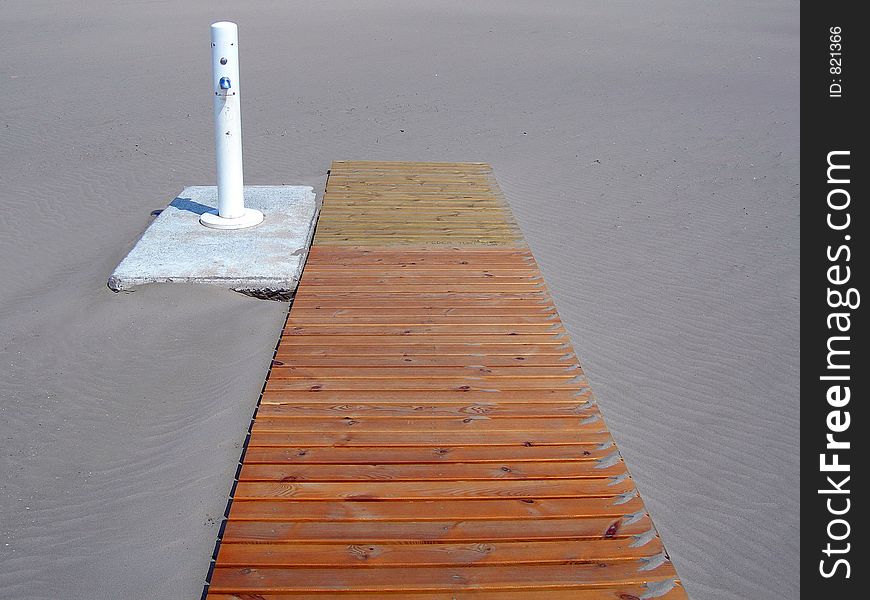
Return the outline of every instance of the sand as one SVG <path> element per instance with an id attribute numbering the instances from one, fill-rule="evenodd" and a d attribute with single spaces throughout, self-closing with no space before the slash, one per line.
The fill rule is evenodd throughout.
<path id="1" fill-rule="evenodd" d="M 564 2 L 175 2 L 6 0 L 0 9 L 0 366 L 0 598 L 195 598 L 201 590 L 239 453 L 287 306 L 208 287 L 157 285 L 119 296 L 106 289 L 106 278 L 160 208 L 185 186 L 213 182 L 208 24 L 226 18 L 240 24 L 247 183 L 322 185 L 331 159 L 477 160 L 490 162 L 534 250 L 613 432 L 693 599 L 795 598 L 798 594 L 798 526 L 798 241 L 798 4 L 788 1 L 723 3 L 692 0 Z"/>

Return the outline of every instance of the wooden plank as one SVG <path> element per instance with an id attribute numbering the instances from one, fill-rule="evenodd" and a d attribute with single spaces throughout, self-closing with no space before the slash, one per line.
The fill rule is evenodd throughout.
<path id="1" fill-rule="evenodd" d="M 449 265 L 472 266 L 476 268 L 494 268 L 502 266 L 514 266 L 523 267 L 535 264 L 535 260 L 531 253 L 522 249 L 514 249 L 510 251 L 486 247 L 452 247 L 448 245 L 437 248 L 418 248 L 412 252 L 396 252 L 394 247 L 380 248 L 375 252 L 368 246 L 353 249 L 325 246 L 312 246 L 306 265 L 334 265 L 338 266 L 363 265 L 391 265 L 418 266 Z"/>
<path id="2" fill-rule="evenodd" d="M 433 218 L 425 219 L 419 211 L 412 220 L 403 215 L 397 218 L 390 219 L 383 215 L 379 218 L 351 221 L 340 219 L 333 221 L 319 222 L 317 226 L 320 233 L 331 232 L 341 233 L 350 232 L 375 235 L 390 235 L 397 231 L 404 231 L 409 233 L 430 234 L 469 232 L 476 235 L 482 233 L 501 234 L 505 232 L 516 233 L 517 225 L 511 221 L 478 215 L 477 219 L 456 223 L 446 223 Z"/>
<path id="3" fill-rule="evenodd" d="M 405 417 L 423 420 L 441 420 L 484 416 L 491 419 L 511 418 L 516 419 L 568 417 L 568 416 L 585 417 L 595 414 L 590 403 L 565 402 L 557 403 L 512 403 L 490 404 L 468 403 L 409 403 L 405 402 L 383 403 L 369 401 L 365 403 L 338 403 L 332 402 L 310 403 L 291 402 L 279 403 L 263 403 L 257 413 L 258 417 L 283 417 L 312 418 L 332 417 L 373 418 Z"/>
<path id="4" fill-rule="evenodd" d="M 225 544 L 221 549 L 220 562 L 223 567 L 407 567 L 507 565 L 578 564 L 622 561 L 655 556 L 664 550 L 657 538 L 639 549 L 633 547 L 627 538 L 601 540 L 573 540 L 554 542 L 529 542 L 457 543 L 414 545 L 374 544 L 355 545 L 303 543 L 275 544 Z"/>
<path id="5" fill-rule="evenodd" d="M 419 246 L 408 252 L 397 251 L 397 247 L 381 247 L 362 245 L 356 248 L 350 248 L 326 246 L 312 246 L 308 259 L 315 265 L 336 262 L 345 262 L 353 264 L 405 264 L 422 266 L 437 264 L 460 264 L 471 265 L 476 263 L 479 268 L 488 268 L 503 265 L 525 265 L 534 264 L 535 260 L 532 254 L 525 248 L 454 246 L 448 244 L 436 247 L 426 246 Z"/>
<path id="6" fill-rule="evenodd" d="M 217 591 L 229 592 L 241 589 L 268 592 L 291 591 L 310 591 L 318 589 L 377 591 L 393 590 L 401 592 L 446 589 L 484 588 L 488 589 L 591 588 L 628 583 L 642 584 L 651 579 L 673 578 L 676 574 L 668 559 L 656 568 L 648 569 L 646 560 L 618 561 L 608 563 L 578 563 L 567 565 L 538 565 L 533 568 L 522 569 L 511 566 L 478 566 L 474 568 L 458 567 L 436 569 L 432 568 L 374 567 L 362 569 L 335 569 L 307 567 L 290 568 L 264 567 L 253 569 L 231 567 L 214 569 L 211 588 Z"/>
<path id="7" fill-rule="evenodd" d="M 620 583 L 608 588 L 582 589 L 534 589 L 531 597 L 528 588 L 519 591 L 500 589 L 496 591 L 468 589 L 436 590 L 394 593 L 387 591 L 368 592 L 356 590 L 323 592 L 319 590 L 314 597 L 311 592 L 258 593 L 255 600 L 295 600 L 316 598 L 318 600 L 346 600 L 351 597 L 363 600 L 383 599 L 422 600 L 529 600 L 533 598 L 537 600 L 638 600 L 651 592 L 647 584 Z M 684 600 L 688 598 L 683 587 L 678 581 L 668 578 L 664 580 L 650 580 L 655 586 L 655 600 Z M 238 594 L 213 592 L 209 594 L 209 598 L 215 600 L 252 600 L 252 596 L 242 593 Z"/>
<path id="8" fill-rule="evenodd" d="M 392 257 L 384 255 L 375 257 L 327 254 L 313 258 L 309 255 L 305 273 L 311 272 L 348 271 L 363 272 L 367 270 L 401 270 L 406 272 L 421 269 L 436 271 L 448 270 L 454 273 L 460 273 L 477 270 L 520 270 L 537 269 L 536 265 L 531 257 L 516 257 L 500 256 L 487 258 L 458 255 L 446 251 L 439 255 L 428 254 L 416 257 Z M 331 247 L 337 249 L 344 247 Z"/>
<path id="9" fill-rule="evenodd" d="M 251 435 L 248 443 L 250 447 L 315 447 L 319 446 L 334 447 L 340 446 L 359 447 L 482 446 L 535 446 L 566 445 L 592 447 L 613 443 L 610 434 L 603 431 L 580 434 L 574 431 L 503 431 L 487 434 L 476 431 L 426 432 L 391 432 L 387 435 L 383 432 L 258 432 Z"/>
<path id="10" fill-rule="evenodd" d="M 364 481 L 466 481 L 548 479 L 602 479 L 626 473 L 622 460 L 613 463 L 598 461 L 588 461 L 516 463 L 505 461 L 494 464 L 462 463 L 447 463 L 436 466 L 429 464 L 382 465 L 356 464 L 351 469 L 346 465 L 293 465 L 271 464 L 262 465 L 247 464 L 242 466 L 238 481 L 323 482 Z"/>
<path id="11" fill-rule="evenodd" d="M 307 272 L 305 281 L 307 286 L 341 286 L 347 289 L 350 283 L 355 290 L 359 286 L 371 286 L 437 285 L 448 290 L 456 284 L 467 285 L 510 286 L 518 286 L 523 285 L 537 287 L 543 286 L 543 281 L 540 275 L 534 277 L 505 275 L 497 276 L 487 272 L 475 277 L 471 276 L 456 277 L 448 273 L 422 275 L 411 271 L 389 276 L 382 273 L 375 276 L 367 275 L 342 273 L 334 275 L 315 272 Z M 499 290 L 510 291 L 511 287 L 506 288 L 498 287 Z M 397 291 L 391 287 L 390 292 Z"/>
<path id="12" fill-rule="evenodd" d="M 337 301 L 330 306 L 326 303 L 308 304 L 304 303 L 294 304 L 291 321 L 295 322 L 300 319 L 310 319 L 309 322 L 317 322 L 322 319 L 343 318 L 373 319 L 375 320 L 424 317 L 434 319 L 438 318 L 459 319 L 463 317 L 486 320 L 492 322 L 503 322 L 508 320 L 541 318 L 549 321 L 558 315 L 552 303 L 524 303 L 519 305 L 503 304 L 494 315 L 493 307 L 488 305 L 456 306 L 450 307 L 443 304 L 439 307 L 430 303 L 426 305 L 419 303 L 412 305 L 408 303 L 391 307 L 386 302 L 381 306 L 339 306 Z"/>
<path id="13" fill-rule="evenodd" d="M 270 381 L 265 386 L 261 403 L 265 405 L 286 405 L 303 403 L 312 404 L 328 404 L 338 406 L 351 406 L 355 404 L 378 402 L 389 408 L 410 403 L 417 405 L 454 405 L 458 402 L 466 402 L 476 407 L 485 407 L 492 404 L 497 395 L 499 405 L 512 404 L 529 404 L 550 405 L 554 402 L 585 402 L 591 400 L 591 391 L 587 388 L 579 391 L 547 389 L 541 390 L 514 390 L 478 389 L 470 387 L 459 390 L 326 390 L 318 388 L 302 390 L 296 389 L 281 389 Z M 485 409 L 475 408 L 485 414 Z M 457 391 L 461 391 L 461 395 L 457 395 Z"/>
<path id="14" fill-rule="evenodd" d="M 462 246 L 492 246 L 517 243 L 520 238 L 508 236 L 451 236 L 448 243 L 442 236 L 414 236 L 405 234 L 401 237 L 392 238 L 385 236 L 376 239 L 378 243 L 384 245 L 390 245 L 403 246 L 407 244 L 430 244 L 434 246 L 447 243 Z M 351 247 L 358 247 L 360 243 L 358 236 L 333 235 L 325 234 L 319 237 L 315 234 L 315 241 L 320 243 Z"/>
<path id="15" fill-rule="evenodd" d="M 403 250 L 395 248 L 381 248 L 371 245 L 362 245 L 359 250 L 351 250 L 326 246 L 312 246 L 310 253 L 316 257 L 345 255 L 349 258 L 362 259 L 396 258 L 403 260 L 414 260 L 419 257 L 428 256 L 439 259 L 445 259 L 452 256 L 502 258 L 516 258 L 521 257 L 535 260 L 529 248 L 506 247 L 488 248 L 452 248 L 448 247 L 435 249 L 424 247 L 410 247 Z"/>
<path id="16" fill-rule="evenodd" d="M 588 384 L 581 370 L 562 367 L 526 367 L 520 366 L 500 367 L 488 367 L 481 365 L 469 365 L 465 367 L 440 367 L 416 368 L 411 365 L 388 368 L 356 367 L 339 369 L 335 368 L 297 367 L 275 366 L 273 362 L 272 381 L 279 383 L 285 388 L 293 382 L 324 386 L 319 389 L 326 389 L 328 385 L 333 389 L 368 389 L 356 386 L 359 381 L 368 382 L 371 389 L 440 389 L 446 386 L 461 391 L 467 383 L 479 388 L 490 383 L 503 390 L 533 388 L 561 388 L 566 386 L 573 390 Z M 305 390 L 311 386 L 303 386 Z"/>
<path id="17" fill-rule="evenodd" d="M 411 392 L 433 390 L 449 391 L 459 393 L 476 390 L 497 393 L 504 391 L 561 389 L 572 391 L 582 391 L 588 385 L 584 377 L 579 376 L 568 380 L 556 380 L 552 378 L 497 378 L 475 377 L 448 379 L 429 379 L 425 378 L 409 379 L 391 378 L 373 379 L 339 379 L 329 380 L 324 378 L 307 380 L 303 379 L 284 379 L 276 378 L 269 381 L 269 390 L 292 390 L 320 392 L 329 391 L 379 390 L 384 391 L 406 390 Z"/>
<path id="18" fill-rule="evenodd" d="M 485 542 L 508 541 L 557 541 L 564 540 L 633 538 L 652 531 L 652 523 L 647 515 L 633 516 L 605 517 L 594 516 L 564 519 L 539 519 L 531 521 L 524 519 L 452 521 L 366 521 L 340 522 L 227 521 L 222 539 L 223 543 L 290 543 L 295 542 L 340 543 L 429 543 L 467 541 Z"/>
<path id="19" fill-rule="evenodd" d="M 379 402 L 386 405 L 401 404 L 409 402 L 434 403 L 454 403 L 458 400 L 476 403 L 488 403 L 497 398 L 500 403 L 520 402 L 525 403 L 537 402 L 542 404 L 554 401 L 572 401 L 589 400 L 591 393 L 588 388 L 580 391 L 560 389 L 514 390 L 477 389 L 470 387 L 460 390 L 407 390 L 403 391 L 377 390 L 325 390 L 321 389 L 293 390 L 283 390 L 274 386 L 270 379 L 266 384 L 261 403 L 266 404 L 284 404 L 300 402 L 313 403 L 328 403 Z"/>
<path id="20" fill-rule="evenodd" d="M 271 464 L 342 464 L 369 464 L 380 465 L 405 464 L 486 463 L 519 463 L 543 461 L 576 461 L 597 463 L 615 452 L 613 445 L 602 448 L 575 446 L 533 446 L 515 445 L 511 446 L 443 446 L 402 448 L 388 447 L 357 448 L 353 447 L 298 447 L 276 448 L 250 447 L 246 452 L 244 465 Z"/>
<path id="21" fill-rule="evenodd" d="M 435 265 L 418 265 L 405 263 L 401 266 L 378 264 L 347 264 L 317 265 L 305 271 L 305 275 L 310 281 L 314 278 L 341 277 L 341 282 L 345 282 L 347 277 L 361 276 L 398 277 L 412 277 L 421 278 L 454 276 L 459 278 L 476 277 L 493 277 L 497 278 L 506 276 L 542 279 L 539 272 L 525 263 L 505 264 L 488 268 L 467 260 L 465 264 Z"/>
<path id="22" fill-rule="evenodd" d="M 493 367 L 478 364 L 459 367 L 442 366 L 420 367 L 410 364 L 398 364 L 392 367 L 351 367 L 337 368 L 333 366 L 321 367 L 310 367 L 281 364 L 277 365 L 273 363 L 271 377 L 276 378 L 333 379 L 416 379 L 420 378 L 447 379 L 468 377 L 507 378 L 515 379 L 536 378 L 573 379 L 583 371 L 577 366 L 529 366 L 515 362 L 509 366 Z"/>
<path id="23" fill-rule="evenodd" d="M 521 298 L 500 298 L 496 295 L 481 297 L 470 296 L 460 297 L 454 294 L 449 297 L 429 297 L 416 299 L 398 294 L 391 298 L 373 295 L 355 295 L 348 293 L 325 295 L 305 294 L 295 298 L 293 306 L 303 310 L 340 310 L 371 309 L 372 314 L 392 308 L 398 312 L 403 310 L 423 312 L 428 311 L 458 311 L 460 306 L 464 310 L 478 310 L 487 308 L 491 311 L 511 311 L 532 313 L 539 312 L 551 313 L 554 308 L 552 299 L 539 295 Z"/>
<path id="24" fill-rule="evenodd" d="M 338 279 L 340 283 L 346 282 L 348 277 L 374 277 L 382 279 L 392 279 L 398 277 L 411 277 L 421 279 L 436 277 L 451 277 L 456 279 L 477 278 L 491 278 L 496 281 L 506 277 L 528 279 L 532 278 L 541 279 L 540 274 L 534 269 L 518 265 L 514 266 L 485 269 L 477 265 L 465 265 L 429 266 L 424 269 L 412 265 L 403 267 L 388 267 L 381 264 L 377 265 L 319 266 L 305 270 L 306 283 L 323 280 Z"/>
<path id="25" fill-rule="evenodd" d="M 535 527 L 534 519 L 575 519 L 598 517 L 612 520 L 645 512 L 643 503 L 636 493 L 630 493 L 623 497 L 535 499 L 531 498 L 505 499 L 468 499 L 430 500 L 408 499 L 397 501 L 362 502 L 346 500 L 329 500 L 309 501 L 290 499 L 251 500 L 235 499 L 229 517 L 235 521 L 321 521 L 326 522 L 385 521 L 392 522 L 401 521 L 418 522 L 427 521 L 526 520 L 526 527 Z"/>
<path id="26" fill-rule="evenodd" d="M 535 289 L 523 291 L 504 291 L 482 290 L 452 291 L 446 294 L 424 289 L 415 291 L 407 288 L 388 295 L 372 286 L 367 290 L 346 290 L 324 289 L 310 290 L 306 288 L 303 292 L 298 292 L 294 302 L 307 303 L 314 305 L 355 307 L 356 306 L 389 306 L 392 301 L 397 307 L 428 306 L 450 308 L 458 305 L 479 306 L 491 305 L 494 310 L 501 307 L 538 306 L 553 306 L 553 300 L 544 289 Z"/>
<path id="27" fill-rule="evenodd" d="M 359 160 L 342 159 L 333 161 L 330 173 L 342 170 L 350 171 L 357 170 L 368 170 L 387 169 L 391 171 L 406 169 L 416 172 L 424 170 L 431 170 L 460 169 L 464 171 L 475 169 L 491 172 L 492 168 L 488 163 L 472 161 L 458 162 L 437 162 L 393 161 Z"/>
<path id="28" fill-rule="evenodd" d="M 325 227 L 317 231 L 314 238 L 335 243 L 343 243 L 358 244 L 358 240 L 362 237 L 369 239 L 375 235 L 386 244 L 426 243 L 437 244 L 445 243 L 466 244 L 495 244 L 512 242 L 519 239 L 519 233 L 512 228 L 464 228 L 455 226 L 439 227 L 412 227 L 405 224 L 396 224 L 395 226 L 376 232 L 370 232 L 366 229 L 358 230 L 351 228 L 336 230 Z"/>
<path id="29" fill-rule="evenodd" d="M 573 359 L 573 353 L 567 352 L 556 354 L 526 355 L 504 355 L 470 356 L 466 354 L 442 355 L 425 355 L 403 356 L 399 354 L 350 357 L 344 356 L 329 356 L 324 353 L 306 354 L 291 352 L 284 352 L 281 357 L 273 360 L 272 367 L 304 368 L 309 367 L 331 367 L 350 368 L 369 367 L 388 368 L 395 367 L 478 368 L 482 366 L 491 369 L 499 369 L 545 367 L 567 368 L 565 363 Z"/>
<path id="30" fill-rule="evenodd" d="M 546 329 L 558 324 L 558 316 L 554 313 L 541 312 L 532 316 L 509 315 L 491 316 L 417 315 L 398 316 L 386 310 L 366 316 L 348 316 L 339 310 L 327 311 L 320 309 L 320 314 L 315 313 L 302 316 L 298 315 L 288 320 L 285 329 L 291 329 L 296 327 L 319 328 L 327 326 L 338 326 L 351 328 L 371 325 L 400 327 L 405 326 L 437 325 L 468 326 L 525 326 L 531 328 Z"/>
<path id="31" fill-rule="evenodd" d="M 308 500 L 327 500 L 337 498 L 372 501 L 377 500 L 469 498 L 485 499 L 518 497 L 539 498 L 614 497 L 633 490 L 634 485 L 630 478 L 555 480 L 533 480 L 463 481 L 459 482 L 435 480 L 400 482 L 386 481 L 342 482 L 238 482 L 234 497 L 252 499 L 293 498 Z"/>
<path id="32" fill-rule="evenodd" d="M 497 203 L 486 203 L 467 196 L 445 201 L 442 194 L 426 200 L 406 201 L 397 196 L 386 200 L 373 200 L 358 196 L 344 200 L 340 205 L 333 203 L 329 215 L 323 223 L 326 226 L 351 226 L 361 229 L 370 224 L 374 232 L 379 225 L 390 224 L 400 225 L 407 224 L 419 225 L 426 223 L 436 226 L 453 221 L 464 223 L 466 227 L 476 224 L 518 227 L 518 223 L 511 217 L 504 215 L 503 208 Z M 398 207 L 393 203 L 401 203 Z"/>
<path id="33" fill-rule="evenodd" d="M 505 432 L 509 431 L 528 432 L 557 432 L 572 431 L 580 434 L 601 431 L 601 420 L 595 408 L 591 408 L 589 416 L 565 416 L 546 418 L 533 418 L 492 417 L 485 415 L 468 415 L 461 417 L 449 417 L 436 419 L 413 417 L 408 418 L 392 417 L 335 416 L 329 417 L 258 415 L 252 427 L 252 432 L 319 432 L 323 431 L 336 432 L 342 431 L 365 432 L 422 432 L 426 433 L 475 431 L 480 432 Z"/>
<path id="34" fill-rule="evenodd" d="M 536 324 L 513 324 L 509 325 L 487 324 L 467 324 L 433 323 L 417 325 L 407 324 L 400 325 L 361 323 L 320 324 L 314 323 L 303 325 L 290 322 L 284 330 L 284 336 L 345 336 L 350 335 L 373 336 L 449 335 L 463 334 L 472 335 L 502 335 L 506 336 L 525 335 L 557 335 L 566 333 L 561 324 L 542 320 Z"/>
<path id="35" fill-rule="evenodd" d="M 547 334 L 516 334 L 512 333 L 476 335 L 472 338 L 461 335 L 436 335 L 429 332 L 420 334 L 346 335 L 284 335 L 280 343 L 285 347 L 296 346 L 362 346 L 369 347 L 373 345 L 424 346 L 435 346 L 467 344 L 466 353 L 473 347 L 485 348 L 489 345 L 504 346 L 541 346 L 545 345 L 560 346 L 567 342 L 565 333 Z"/>

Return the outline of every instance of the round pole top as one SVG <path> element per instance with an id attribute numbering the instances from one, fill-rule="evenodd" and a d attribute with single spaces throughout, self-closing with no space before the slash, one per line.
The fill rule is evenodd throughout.
<path id="1" fill-rule="evenodd" d="M 211 25 L 211 29 L 216 30 L 237 30 L 238 28 L 236 23 L 225 21 L 216 22 Z"/>

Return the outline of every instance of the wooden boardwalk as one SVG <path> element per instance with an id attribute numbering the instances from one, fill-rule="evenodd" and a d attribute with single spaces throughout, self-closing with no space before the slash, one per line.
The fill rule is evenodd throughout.
<path id="1" fill-rule="evenodd" d="M 686 599 L 684 591 L 596 405 L 538 268 L 486 164 L 339 162 L 333 163 L 315 238 L 251 431 L 209 589 L 209 599 L 375 598 L 511 600 Z"/>

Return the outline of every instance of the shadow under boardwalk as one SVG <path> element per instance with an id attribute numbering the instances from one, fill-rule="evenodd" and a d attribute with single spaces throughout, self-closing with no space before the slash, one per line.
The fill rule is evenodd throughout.
<path id="1" fill-rule="evenodd" d="M 681 600 L 687 596 L 594 402 L 586 380 L 538 268 L 485 163 L 403 163 L 338 161 L 333 164 L 314 242 L 252 429 L 208 591 L 211 600 L 330 598 L 486 599 Z"/>

